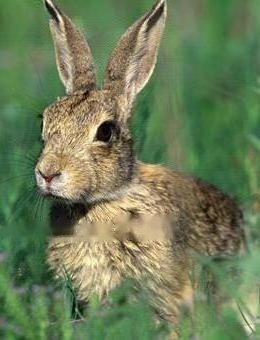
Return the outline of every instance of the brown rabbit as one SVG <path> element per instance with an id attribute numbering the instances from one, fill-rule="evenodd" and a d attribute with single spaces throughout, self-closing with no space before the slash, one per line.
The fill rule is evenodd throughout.
<path id="1" fill-rule="evenodd" d="M 188 177 L 160 166 L 144 164 L 138 161 L 135 156 L 129 126 L 132 106 L 137 94 L 141 91 L 150 78 L 156 62 L 160 40 L 164 29 L 167 9 L 165 0 L 158 0 L 154 7 L 129 28 L 119 42 L 109 62 L 102 90 L 97 88 L 93 60 L 89 46 L 82 35 L 67 16 L 50 0 L 45 0 L 46 7 L 51 16 L 50 25 L 55 47 L 57 64 L 61 80 L 66 88 L 67 96 L 57 101 L 44 111 L 42 136 L 44 147 L 35 170 L 38 186 L 44 195 L 58 198 L 62 203 L 54 203 L 51 214 L 54 234 L 73 234 L 93 223 L 99 222 L 116 224 L 118 217 L 124 216 L 131 221 L 141 221 L 143 216 L 152 215 L 170 216 L 171 236 L 166 240 L 141 242 L 131 237 L 112 242 L 104 241 L 61 239 L 53 237 L 48 248 L 48 262 L 58 276 L 63 276 L 64 269 L 71 276 L 79 301 L 87 302 L 91 294 L 96 293 L 101 299 L 105 298 L 110 290 L 122 282 L 125 278 L 130 277 L 141 283 L 151 294 L 151 304 L 162 317 L 176 324 L 180 307 L 189 293 L 191 285 L 189 278 L 191 267 L 190 248 L 202 254 L 217 257 L 237 254 L 243 245 L 242 214 L 235 202 L 228 196 L 216 188 L 197 179 Z"/>

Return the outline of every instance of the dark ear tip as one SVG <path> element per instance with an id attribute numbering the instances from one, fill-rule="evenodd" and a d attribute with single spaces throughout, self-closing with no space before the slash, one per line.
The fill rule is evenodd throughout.
<path id="1" fill-rule="evenodd" d="M 147 23 L 147 32 L 153 27 L 155 26 L 158 21 L 163 15 L 166 16 L 167 6 L 166 0 L 158 0 L 152 9 L 149 13 L 149 19 Z"/>
<path id="2" fill-rule="evenodd" d="M 155 6 L 157 12 L 158 11 L 162 13 L 166 11 L 165 10 L 167 9 L 167 1 L 165 0 L 158 0 Z"/>
<path id="3" fill-rule="evenodd" d="M 56 23 L 60 23 L 60 20 L 59 15 L 61 15 L 60 11 L 57 7 L 53 2 L 52 0 L 44 0 L 44 3 L 47 10 L 51 16 L 53 20 L 55 20 Z"/>

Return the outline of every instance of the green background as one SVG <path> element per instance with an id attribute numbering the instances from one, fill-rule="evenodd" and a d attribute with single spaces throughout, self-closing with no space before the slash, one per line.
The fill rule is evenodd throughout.
<path id="1" fill-rule="evenodd" d="M 260 195 L 259 191 L 260 149 L 260 6 L 259 0 L 168 0 L 168 19 L 157 66 L 150 82 L 137 100 L 132 124 L 137 154 L 142 161 L 165 164 L 175 169 L 196 175 L 213 183 L 235 196 L 245 210 L 251 255 L 239 262 L 243 283 L 239 287 L 232 281 L 225 285 L 232 292 L 237 291 L 239 300 L 246 300 L 238 312 L 229 306 L 220 313 L 222 319 L 217 322 L 200 300 L 194 323 L 184 319 L 181 333 L 184 339 L 196 329 L 202 339 L 244 339 L 244 334 L 237 321 L 244 318 L 252 320 L 257 316 L 258 285 L 260 277 L 258 265 Z M 45 338 L 50 337 L 103 339 L 105 333 L 108 339 L 132 338 L 149 339 L 164 334 L 165 328 L 155 330 L 151 321 L 149 309 L 140 297 L 138 303 L 121 302 L 122 298 L 132 289 L 127 286 L 114 293 L 111 309 L 103 312 L 93 297 L 87 323 L 76 327 L 69 320 L 69 298 L 65 298 L 59 285 L 53 282 L 44 263 L 44 255 L 48 233 L 44 225 L 48 208 L 34 192 L 33 168 L 40 148 L 40 115 L 44 108 L 64 92 L 56 70 L 53 48 L 48 26 L 48 17 L 40 0 L 10 0 L 0 2 L 0 336 L 8 338 Z M 109 57 L 117 41 L 130 24 L 152 6 L 152 0 L 60 0 L 59 4 L 85 32 L 95 57 L 100 84 Z M 253 312 L 248 312 L 253 300 Z"/>

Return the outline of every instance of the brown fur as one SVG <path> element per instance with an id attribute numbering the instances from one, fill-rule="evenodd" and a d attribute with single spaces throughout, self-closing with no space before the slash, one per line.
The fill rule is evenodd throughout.
<path id="1" fill-rule="evenodd" d="M 64 270 L 71 275 L 79 300 L 86 302 L 91 294 L 95 293 L 102 299 L 106 297 L 109 291 L 128 277 L 136 279 L 151 293 L 151 303 L 164 318 L 177 323 L 180 305 L 187 300 L 187 294 L 190 290 L 189 274 L 192 268 L 190 248 L 204 255 L 217 256 L 226 256 L 238 254 L 243 242 L 242 215 L 236 203 L 228 196 L 213 186 L 159 166 L 142 164 L 136 160 L 133 150 L 131 137 L 128 125 L 133 100 L 149 79 L 155 65 L 159 43 L 164 26 L 166 14 L 166 4 L 164 0 L 159 0 L 153 8 L 130 28 L 120 41 L 109 63 L 103 89 L 92 89 L 94 73 L 92 66 L 89 48 L 83 47 L 82 35 L 77 32 L 69 19 L 49 0 L 44 0 L 52 17 L 52 25 L 56 27 L 53 36 L 55 44 L 64 44 L 65 48 L 61 48 L 56 56 L 61 76 L 70 95 L 59 100 L 45 110 L 43 117 L 43 133 L 44 148 L 36 168 L 37 181 L 40 189 L 69 203 L 68 207 L 57 203 L 53 205 L 51 216 L 54 233 L 59 235 L 59 228 L 64 231 L 65 226 L 72 235 L 82 228 L 82 220 L 88 223 L 103 222 L 115 222 L 121 216 L 142 221 L 142 216 L 155 215 L 170 216 L 171 236 L 167 242 L 157 241 L 141 243 L 131 240 L 107 242 L 89 241 L 76 242 L 72 240 L 64 241 L 55 238 L 49 243 L 48 262 L 58 276 L 62 276 Z M 103 122 L 113 121 L 115 126 L 112 139 L 107 143 L 96 140 L 96 132 Z M 47 176 L 57 175 L 46 190 L 46 184 L 40 174 Z M 70 58 L 76 51 L 78 58 Z M 83 73 L 86 77 L 81 81 Z"/>

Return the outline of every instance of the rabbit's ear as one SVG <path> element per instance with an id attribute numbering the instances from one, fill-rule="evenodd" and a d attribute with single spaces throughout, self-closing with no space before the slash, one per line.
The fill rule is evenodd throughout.
<path id="1" fill-rule="evenodd" d="M 82 33 L 78 30 L 67 16 L 62 13 L 52 0 L 43 0 L 48 11 L 51 16 L 50 26 L 55 48 L 57 65 L 60 77 L 66 89 L 67 94 L 72 94 L 79 91 L 87 91 L 96 87 L 96 79 L 93 58 L 89 47 Z"/>
<path id="2" fill-rule="evenodd" d="M 143 88 L 146 84 L 151 76 L 156 63 L 159 45 L 161 38 L 164 29 L 167 9 L 166 0 L 158 0 L 152 9 L 131 26 L 122 37 L 117 46 L 109 62 L 106 73 L 104 84 L 104 88 L 113 90 L 115 93 L 122 94 L 126 96 L 129 104 L 131 104 L 137 95 Z"/>

